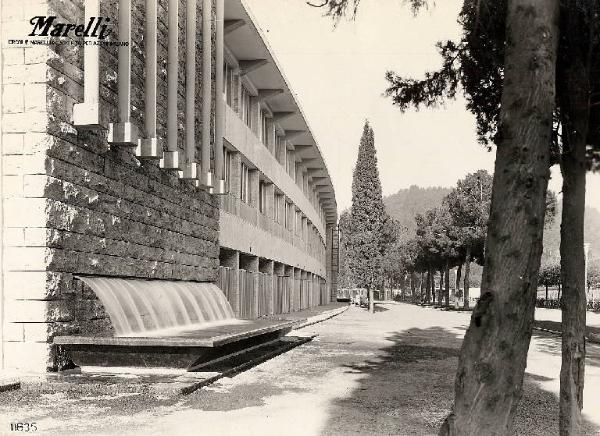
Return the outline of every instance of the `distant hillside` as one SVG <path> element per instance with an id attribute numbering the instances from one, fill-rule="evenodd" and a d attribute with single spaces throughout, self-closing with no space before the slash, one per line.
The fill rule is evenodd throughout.
<path id="1" fill-rule="evenodd" d="M 445 196 L 450 193 L 451 188 L 435 187 L 422 188 L 412 184 L 408 189 L 403 189 L 392 195 L 383 198 L 388 214 L 394 218 L 404 227 L 408 230 L 407 234 L 412 235 L 415 230 L 415 215 L 426 211 L 439 205 Z"/>

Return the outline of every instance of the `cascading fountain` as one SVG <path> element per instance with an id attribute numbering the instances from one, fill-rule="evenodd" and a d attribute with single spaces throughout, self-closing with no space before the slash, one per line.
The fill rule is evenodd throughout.
<path id="1" fill-rule="evenodd" d="M 174 336 L 183 334 L 187 331 L 201 329 L 218 325 L 239 324 L 245 321 L 236 319 L 233 311 L 223 292 L 215 285 L 211 283 L 112 278 L 102 277 L 83 277 L 77 277 L 91 288 L 100 300 L 109 316 L 117 337 L 141 337 Z"/>

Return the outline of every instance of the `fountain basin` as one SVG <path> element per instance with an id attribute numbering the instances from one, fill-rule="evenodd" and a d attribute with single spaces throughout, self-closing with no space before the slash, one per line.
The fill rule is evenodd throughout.
<path id="1" fill-rule="evenodd" d="M 150 367 L 173 368 L 192 370 L 202 363 L 264 343 L 280 338 L 290 332 L 295 325 L 305 320 L 284 321 L 264 320 L 256 320 L 245 323 L 214 327 L 187 332 L 178 336 L 130 337 L 74 336 L 55 336 L 53 343 L 67 353 L 71 362 L 77 366 L 130 367 Z"/>
<path id="2" fill-rule="evenodd" d="M 271 333 L 277 331 L 284 331 L 288 332 L 296 325 L 305 320 L 284 321 L 260 320 L 246 322 L 242 324 L 232 324 L 194 330 L 185 331 L 176 336 L 151 336 L 147 337 L 135 336 L 112 337 L 94 336 L 55 336 L 53 343 L 57 345 L 67 346 L 74 345 L 149 347 L 192 348 L 196 347 L 207 348 L 219 347 L 246 339 Z"/>
<path id="3" fill-rule="evenodd" d="M 303 320 L 240 320 L 235 318 L 229 303 L 220 289 L 211 283 L 183 282 L 97 277 L 80 277 L 96 294 L 108 313 L 114 329 L 114 336 L 65 335 L 53 337 L 53 344 L 59 348 L 59 355 L 67 356 L 67 366 L 107 366 L 195 368 L 199 363 L 282 337 Z"/>

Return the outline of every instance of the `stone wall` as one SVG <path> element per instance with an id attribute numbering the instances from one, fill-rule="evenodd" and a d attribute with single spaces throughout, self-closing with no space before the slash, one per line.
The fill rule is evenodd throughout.
<path id="1" fill-rule="evenodd" d="M 83 23 L 82 1 L 40 1 L 4 0 L 2 4 L 3 83 L 2 132 L 3 299 L 3 367 L 40 370 L 55 367 L 56 361 L 51 344 L 53 335 L 105 333 L 110 324 L 99 300 L 74 276 L 82 274 L 177 280 L 216 281 L 219 258 L 218 236 L 219 216 L 216 198 L 178 178 L 176 174 L 159 169 L 156 162 L 139 162 L 129 149 L 109 148 L 106 139 L 107 132 L 78 130 L 72 124 L 73 104 L 83 101 L 83 49 L 76 45 L 41 46 L 6 44 L 9 38 L 24 38 L 31 31 L 30 18 L 36 15 L 57 15 L 62 22 Z M 102 120 L 116 122 L 116 46 L 101 50 Z M 166 1 L 161 0 L 159 14 L 159 136 L 166 137 Z M 143 136 L 144 100 L 143 96 L 144 60 L 143 42 L 132 45 L 133 66 L 132 115 Z M 183 144 L 185 77 L 185 45 L 182 39 L 180 46 L 180 124 L 179 147 Z M 142 41 L 143 1 L 135 0 L 133 20 L 134 41 Z M 102 13 L 117 25 L 116 2 L 102 1 Z M 180 1 L 180 34 L 184 37 L 185 1 Z M 198 75 L 198 113 L 201 102 L 201 79 Z M 200 118 L 198 114 L 196 135 L 200 144 Z M 201 55 L 197 53 L 197 68 L 200 73 Z"/>

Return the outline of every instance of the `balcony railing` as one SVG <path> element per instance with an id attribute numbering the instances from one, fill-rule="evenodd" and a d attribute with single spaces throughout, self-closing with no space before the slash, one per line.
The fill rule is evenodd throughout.
<path id="1" fill-rule="evenodd" d="M 313 243 L 303 240 L 301 236 L 297 234 L 293 231 L 285 228 L 282 224 L 278 223 L 268 216 L 260 212 L 252 206 L 229 194 L 221 197 L 221 210 L 238 217 L 273 236 L 283 240 L 289 244 L 301 250 L 320 262 L 325 264 L 325 251 L 324 247 L 316 248 Z"/>

